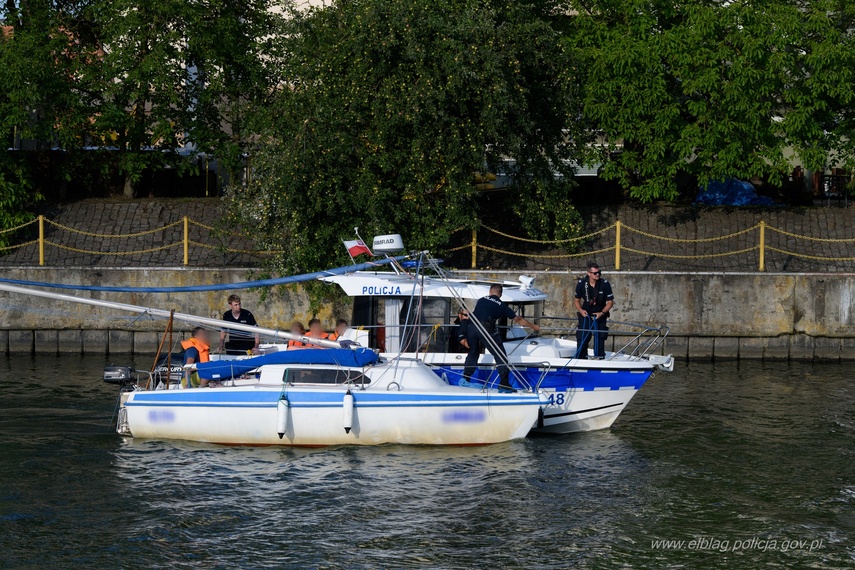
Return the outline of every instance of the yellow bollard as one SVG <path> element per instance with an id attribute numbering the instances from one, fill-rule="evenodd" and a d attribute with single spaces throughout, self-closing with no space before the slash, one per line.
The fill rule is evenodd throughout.
<path id="1" fill-rule="evenodd" d="M 476 270 L 477 264 L 477 230 L 472 230 L 471 253 L 471 268 Z"/>
<path id="2" fill-rule="evenodd" d="M 184 224 L 183 241 L 183 247 L 184 257 L 183 262 L 184 266 L 189 266 L 189 218 L 185 215 L 183 219 Z"/>
<path id="3" fill-rule="evenodd" d="M 615 270 L 620 270 L 621 239 L 621 222 L 618 220 L 615 225 L 616 229 L 616 234 L 615 257 Z"/>
<path id="4" fill-rule="evenodd" d="M 39 265 L 44 267 L 44 245 L 45 241 L 44 236 L 44 216 L 40 214 L 38 218 L 39 228 Z"/>
<path id="5" fill-rule="evenodd" d="M 761 220 L 759 224 L 759 271 L 764 273 L 765 269 L 765 221 Z"/>

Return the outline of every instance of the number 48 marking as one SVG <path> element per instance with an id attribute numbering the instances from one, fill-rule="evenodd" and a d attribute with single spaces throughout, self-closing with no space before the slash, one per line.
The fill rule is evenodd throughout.
<path id="1" fill-rule="evenodd" d="M 564 405 L 565 401 L 565 394 L 562 392 L 558 392 L 550 395 L 548 401 L 549 405 L 560 406 Z"/>

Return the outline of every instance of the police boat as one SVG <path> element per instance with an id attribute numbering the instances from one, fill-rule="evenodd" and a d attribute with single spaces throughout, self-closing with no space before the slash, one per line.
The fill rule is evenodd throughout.
<path id="1" fill-rule="evenodd" d="M 610 322 L 611 349 L 601 361 L 577 353 L 576 330 L 574 317 L 549 317 L 542 314 L 548 295 L 535 287 L 533 277 L 522 276 L 518 281 L 501 281 L 456 277 L 440 267 L 439 261 L 424 253 L 418 260 L 390 263 L 391 271 L 360 271 L 347 274 L 321 277 L 320 281 L 336 285 L 354 300 L 349 337 L 363 346 L 373 347 L 386 356 L 397 355 L 420 360 L 432 368 L 437 375 L 453 386 L 494 387 L 499 383 L 495 359 L 488 351 L 481 355 L 477 372 L 470 378 L 463 378 L 465 354 L 452 351 L 456 326 L 450 323 L 460 305 L 471 310 L 477 300 L 488 295 L 492 284 L 503 284 L 502 301 L 514 309 L 516 314 L 541 325 L 540 336 L 512 323 L 502 323 L 504 347 L 511 369 L 511 381 L 514 388 L 546 391 L 549 400 L 535 432 L 561 434 L 609 428 L 632 398 L 656 370 L 672 371 L 674 364 L 673 356 L 655 354 L 667 336 L 669 328 Z M 374 254 L 388 256 L 404 249 L 399 235 L 375 237 Z M 273 351 L 277 347 L 262 347 Z"/>

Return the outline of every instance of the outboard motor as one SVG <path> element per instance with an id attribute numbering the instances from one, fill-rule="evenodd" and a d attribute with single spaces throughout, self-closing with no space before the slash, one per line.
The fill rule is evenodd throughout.
<path id="1" fill-rule="evenodd" d="M 128 366 L 111 366 L 105 366 L 103 377 L 104 382 L 122 387 L 132 385 L 136 383 L 136 377 L 135 370 Z"/>

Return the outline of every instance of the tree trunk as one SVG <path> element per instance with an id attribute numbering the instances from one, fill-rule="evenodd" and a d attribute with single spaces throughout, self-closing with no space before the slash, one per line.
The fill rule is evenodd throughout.
<path id="1" fill-rule="evenodd" d="M 135 188 L 131 177 L 128 173 L 125 177 L 124 187 L 123 192 L 123 196 L 128 199 L 133 199 L 135 196 Z"/>

